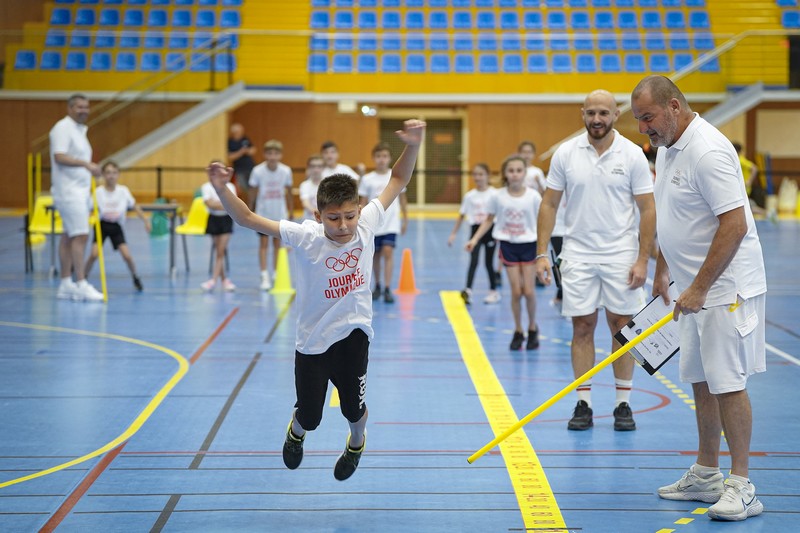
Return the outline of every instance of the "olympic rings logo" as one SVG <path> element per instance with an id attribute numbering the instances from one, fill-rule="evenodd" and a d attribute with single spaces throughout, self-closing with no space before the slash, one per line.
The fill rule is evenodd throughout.
<path id="1" fill-rule="evenodd" d="M 524 216 L 524 213 L 518 210 L 514 209 L 506 209 L 503 214 L 508 221 L 515 222 L 523 220 Z"/>
<path id="2" fill-rule="evenodd" d="M 346 268 L 354 268 L 357 266 L 362 250 L 361 248 L 356 248 L 351 251 L 345 251 L 338 257 L 328 257 L 324 263 L 327 267 L 335 272 L 341 272 Z"/>

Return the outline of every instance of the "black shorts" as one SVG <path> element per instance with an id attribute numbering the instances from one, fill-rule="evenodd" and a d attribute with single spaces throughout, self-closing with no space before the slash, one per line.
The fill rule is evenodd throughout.
<path id="1" fill-rule="evenodd" d="M 537 246 L 536 241 L 529 243 L 511 243 L 504 241 L 500 241 L 500 259 L 505 266 L 514 266 L 534 263 L 536 254 Z"/>
<path id="2" fill-rule="evenodd" d="M 295 382 L 297 398 L 295 418 L 305 430 L 314 430 L 320 423 L 326 399 L 328 380 L 337 388 L 342 413 L 348 421 L 354 423 L 362 418 L 366 410 L 365 400 L 369 345 L 369 340 L 364 330 L 354 329 L 349 336 L 333 344 L 326 352 L 316 355 L 308 355 L 295 351 Z"/>
<path id="3" fill-rule="evenodd" d="M 109 222 L 101 220 L 100 225 L 102 240 L 104 242 L 106 238 L 110 238 L 114 250 L 117 250 L 120 245 L 126 243 L 126 242 L 123 230 L 120 224 L 116 222 Z M 96 242 L 96 232 L 92 229 L 93 243 Z"/>
<path id="4" fill-rule="evenodd" d="M 231 234 L 233 230 L 233 223 L 232 218 L 228 215 L 216 215 L 210 214 L 208 220 L 205 234 L 214 235 Z"/>

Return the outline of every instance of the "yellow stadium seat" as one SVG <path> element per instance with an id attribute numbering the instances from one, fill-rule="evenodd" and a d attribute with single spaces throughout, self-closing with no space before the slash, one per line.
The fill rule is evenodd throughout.
<path id="1" fill-rule="evenodd" d="M 53 198 L 49 195 L 41 194 L 35 200 L 33 213 L 25 229 L 26 233 L 25 244 L 26 272 L 33 271 L 32 245 L 44 242 L 44 235 L 50 234 L 55 235 L 63 233 L 63 226 L 61 218 L 58 212 L 52 208 L 53 204 Z M 55 265 L 55 241 L 51 240 L 51 274 L 54 273 Z"/>

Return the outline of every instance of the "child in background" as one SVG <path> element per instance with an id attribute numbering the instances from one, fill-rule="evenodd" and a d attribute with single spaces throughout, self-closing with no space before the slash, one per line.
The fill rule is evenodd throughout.
<path id="1" fill-rule="evenodd" d="M 202 185 L 201 190 L 202 197 L 209 212 L 206 234 L 210 235 L 212 240 L 212 247 L 215 252 L 212 277 L 201 284 L 201 288 L 208 293 L 216 287 L 216 279 L 220 279 L 223 289 L 228 292 L 234 292 L 236 287 L 230 279 L 226 277 L 224 269 L 224 260 L 228 245 L 233 229 L 233 221 L 226 211 L 215 188 L 207 181 Z M 236 187 L 228 181 L 227 188 L 232 194 L 236 196 Z M 210 165 L 218 164 L 222 165 L 221 161 L 213 160 Z"/>
<path id="2" fill-rule="evenodd" d="M 276 140 L 268 140 L 264 146 L 265 161 L 255 166 L 250 175 L 249 182 L 252 196 L 251 205 L 255 204 L 255 212 L 263 217 L 278 220 L 290 218 L 293 211 L 293 197 L 292 193 L 293 179 L 291 168 L 281 162 L 283 146 L 281 142 Z M 259 240 L 259 263 L 261 271 L 261 278 L 260 289 L 266 291 L 272 288 L 271 276 L 267 268 L 267 251 L 270 237 L 260 233 Z M 277 266 L 278 250 L 281 245 L 280 238 L 272 237 L 273 259 L 273 272 Z"/>
<path id="3" fill-rule="evenodd" d="M 255 214 L 227 188 L 233 170 L 221 164 L 212 164 L 207 170 L 210 182 L 219 194 L 223 204 L 239 224 L 265 234 L 282 238 L 295 252 L 297 326 L 295 360 L 295 385 L 297 398 L 283 446 L 283 460 L 288 469 L 297 469 L 303 458 L 303 446 L 306 433 L 318 427 L 325 407 L 328 380 L 338 388 L 342 413 L 349 423 L 350 431 L 345 448 L 334 468 L 334 478 L 344 481 L 355 472 L 365 447 L 366 427 L 368 413 L 365 399 L 369 345 L 374 333 L 372 326 L 372 308 L 370 290 L 375 231 L 382 225 L 385 212 L 409 182 L 424 134 L 425 122 L 410 119 L 397 134 L 407 146 L 392 169 L 392 176 L 383 192 L 364 208 L 360 208 L 357 183 L 347 174 L 336 174 L 322 180 L 318 189 L 316 222 L 306 221 L 301 224 L 266 219 Z"/>
<path id="4" fill-rule="evenodd" d="M 339 162 L 339 153 L 337 145 L 332 141 L 325 141 L 321 147 L 321 153 L 324 163 L 322 174 L 323 178 L 331 175 L 340 173 L 349 175 L 357 181 L 360 179 L 360 175 L 350 167 Z"/>
<path id="5" fill-rule="evenodd" d="M 303 218 L 306 220 L 315 220 L 315 213 L 317 209 L 316 197 L 319 184 L 322 178 L 323 161 L 320 155 L 314 154 L 308 158 L 306 170 L 307 179 L 302 182 L 299 187 L 299 198 L 304 209 Z"/>
<path id="6" fill-rule="evenodd" d="M 149 232 L 151 227 L 149 221 L 142 210 L 136 203 L 128 187 L 118 184 L 120 173 L 119 165 L 112 161 L 108 161 L 102 167 L 103 187 L 98 187 L 95 192 L 100 222 L 102 242 L 109 238 L 114 249 L 119 251 L 131 274 L 135 289 L 141 293 L 143 286 L 137 274 L 134 262 L 126 242 L 123 229 L 128 209 L 133 209 L 145 225 L 146 231 Z M 87 277 L 99 253 L 95 232 L 92 228 L 93 244 L 84 269 Z"/>
<path id="7" fill-rule="evenodd" d="M 543 170 L 533 164 L 536 154 L 536 148 L 534 143 L 526 140 L 521 142 L 518 147 L 518 154 L 525 162 L 526 168 L 525 185 L 534 189 L 542 196 L 546 187 L 546 178 Z"/>
<path id="8" fill-rule="evenodd" d="M 521 349 L 525 336 L 521 320 L 521 300 L 525 300 L 528 316 L 528 332 L 526 349 L 531 350 L 539 347 L 538 328 L 535 321 L 536 301 L 534 285 L 538 213 L 542 199 L 538 192 L 526 186 L 524 181 L 526 171 L 525 160 L 518 156 L 513 156 L 504 161 L 501 171 L 506 186 L 498 191 L 488 204 L 488 214 L 465 248 L 471 252 L 496 220 L 492 230 L 493 237 L 500 243 L 500 259 L 506 268 L 511 290 L 511 306 L 515 324 L 515 330 L 510 346 L 511 351 Z"/>
<path id="9" fill-rule="evenodd" d="M 490 170 L 486 163 L 477 163 L 473 169 L 472 176 L 475 183 L 475 188 L 467 192 L 462 201 L 459 217 L 448 239 L 448 246 L 452 246 L 462 222 L 466 219 L 471 226 L 470 237 L 474 236 L 480 225 L 486 218 L 488 214 L 488 204 L 498 191 L 489 185 Z M 500 302 L 501 296 L 497 290 L 496 275 L 493 265 L 496 246 L 496 242 L 492 236 L 490 227 L 471 252 L 471 258 L 467 276 L 466 286 L 461 295 L 467 305 L 471 304 L 472 286 L 480 255 L 480 248 L 484 247 L 484 260 L 489 279 L 490 291 L 483 301 L 488 304 Z"/>
<path id="10" fill-rule="evenodd" d="M 375 280 L 375 288 L 372 294 L 372 299 L 376 300 L 383 296 L 385 303 L 394 303 L 394 298 L 390 289 L 393 271 L 393 253 L 396 246 L 397 233 L 405 234 L 407 227 L 407 199 L 404 188 L 399 196 L 387 209 L 383 225 L 375 233 L 375 248 L 376 252 L 373 261 L 373 269 Z M 361 205 L 366 206 L 368 202 L 377 197 L 385 188 L 392 176 L 392 169 L 390 168 L 391 156 L 389 145 L 385 143 L 379 143 L 372 149 L 372 154 L 375 165 L 375 170 L 364 175 L 359 184 L 359 194 L 361 198 Z M 381 260 L 384 264 L 383 274 L 384 288 L 382 293 L 381 286 Z"/>

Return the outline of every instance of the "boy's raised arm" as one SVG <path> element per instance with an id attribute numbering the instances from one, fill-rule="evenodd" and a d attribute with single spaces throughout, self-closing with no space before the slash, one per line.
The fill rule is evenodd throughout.
<path id="1" fill-rule="evenodd" d="M 233 175 L 233 170 L 221 163 L 215 162 L 208 166 L 206 170 L 209 180 L 216 191 L 224 208 L 237 224 L 274 237 L 280 237 L 279 221 L 271 220 L 257 215 L 250 210 L 247 205 L 231 192 L 227 185 Z"/>
<path id="2" fill-rule="evenodd" d="M 426 125 L 424 121 L 416 120 L 412 120 L 405 121 L 403 130 L 395 132 L 398 136 L 406 145 L 405 149 L 395 163 L 392 169 L 392 176 L 387 185 L 378 198 L 386 210 L 408 184 L 411 178 L 419 150 L 419 146 L 424 138 L 424 134 Z"/>

